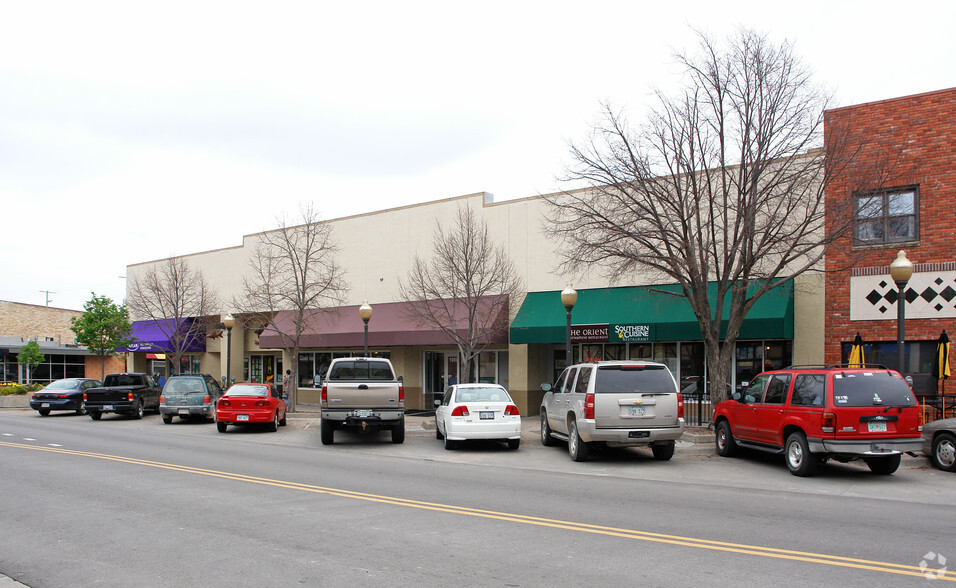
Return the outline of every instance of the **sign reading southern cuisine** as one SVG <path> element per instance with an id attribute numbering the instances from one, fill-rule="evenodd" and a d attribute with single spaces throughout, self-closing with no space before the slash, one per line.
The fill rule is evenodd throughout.
<path id="1" fill-rule="evenodd" d="M 652 329 L 651 325 L 588 324 L 571 325 L 571 343 L 596 343 L 619 342 L 644 342 L 651 341 Z"/>

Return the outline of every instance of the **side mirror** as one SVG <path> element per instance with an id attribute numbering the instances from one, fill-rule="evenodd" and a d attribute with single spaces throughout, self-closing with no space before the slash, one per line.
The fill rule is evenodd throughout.
<path id="1" fill-rule="evenodd" d="M 550 383 L 544 383 L 540 385 L 540 389 L 545 392 L 548 392 L 552 390 L 552 387 Z"/>
<path id="2" fill-rule="evenodd" d="M 316 388 L 320 388 L 321 386 L 321 379 L 322 381 L 321 375 L 315 375 L 313 379 L 313 387 Z"/>
<path id="3" fill-rule="evenodd" d="M 747 403 L 754 403 L 756 399 L 756 398 L 751 395 L 745 395 L 744 398 L 744 402 Z"/>
<path id="4" fill-rule="evenodd" d="M 442 404 L 442 400 L 437 399 L 434 401 L 434 405 L 437 407 L 441 406 Z"/>
<path id="5" fill-rule="evenodd" d="M 738 401 L 738 402 L 742 401 L 742 395 L 738 392 L 734 392 L 732 395 L 732 399 Z"/>

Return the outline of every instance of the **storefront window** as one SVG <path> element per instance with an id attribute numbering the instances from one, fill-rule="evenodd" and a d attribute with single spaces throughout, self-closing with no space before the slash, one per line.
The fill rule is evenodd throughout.
<path id="1" fill-rule="evenodd" d="M 638 360 L 636 359 L 645 360 L 651 360 L 652 358 L 653 345 L 649 343 L 633 344 L 633 343 L 629 345 L 629 359 Z"/>
<path id="2" fill-rule="evenodd" d="M 675 376 L 678 374 L 678 366 L 677 343 L 659 343 L 654 346 L 654 361 L 665 364 Z"/>
<path id="3" fill-rule="evenodd" d="M 623 360 L 625 359 L 625 344 L 621 343 L 614 344 L 604 344 L 604 359 L 608 361 Z"/>
<path id="4" fill-rule="evenodd" d="M 700 343 L 681 343 L 680 348 L 681 353 L 680 364 L 680 372 L 674 376 L 679 378 L 679 389 L 686 395 L 702 395 L 706 389 L 705 372 L 704 343 Z"/>
<path id="5" fill-rule="evenodd" d="M 479 364 L 478 381 L 481 383 L 497 383 L 497 353 L 493 351 L 480 352 L 479 359 Z"/>
<path id="6" fill-rule="evenodd" d="M 583 344 L 581 347 L 583 353 L 584 361 L 600 361 L 604 359 L 603 350 L 603 344 Z"/>

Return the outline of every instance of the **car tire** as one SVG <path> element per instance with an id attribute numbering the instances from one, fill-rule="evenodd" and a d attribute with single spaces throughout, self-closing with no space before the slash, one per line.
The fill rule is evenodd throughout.
<path id="1" fill-rule="evenodd" d="M 81 402 L 77 409 L 76 408 L 76 413 L 77 415 L 81 415 L 86 414 L 86 406 L 85 401 L 81 401 Z"/>
<path id="2" fill-rule="evenodd" d="M 571 421 L 569 428 L 568 450 L 572 460 L 578 462 L 588 461 L 590 452 L 590 447 L 588 443 L 583 441 L 580 437 L 576 421 Z"/>
<path id="3" fill-rule="evenodd" d="M 326 419 L 321 419 L 320 424 L 320 433 L 321 443 L 324 445 L 331 445 L 334 441 L 334 429 L 330 420 Z"/>
<path id="4" fill-rule="evenodd" d="M 138 420 L 143 418 L 144 414 L 144 406 L 142 401 L 140 400 L 136 405 L 135 409 L 131 415 L 133 419 Z"/>
<path id="5" fill-rule="evenodd" d="M 892 456 L 863 458 L 871 472 L 877 475 L 890 475 L 897 471 L 901 463 L 902 455 L 898 454 Z"/>
<path id="6" fill-rule="evenodd" d="M 932 445 L 931 460 L 935 467 L 941 470 L 949 472 L 956 472 L 956 436 L 947 432 L 943 432 L 934 439 Z"/>
<path id="7" fill-rule="evenodd" d="M 227 429 L 227 423 L 221 421 L 217 421 L 216 423 L 218 432 L 221 433 L 225 433 Z"/>
<path id="8" fill-rule="evenodd" d="M 676 441 L 670 441 L 663 444 L 652 445 L 651 448 L 655 460 L 664 461 L 670 460 L 673 456 L 675 451 L 676 445 Z"/>
<path id="9" fill-rule="evenodd" d="M 445 424 L 444 447 L 445 450 L 452 450 L 456 448 L 457 444 L 456 442 L 449 439 L 448 434 L 447 425 L 447 421 Z"/>
<path id="10" fill-rule="evenodd" d="M 812 475 L 819 463 L 819 459 L 810 452 L 808 443 L 805 435 L 801 432 L 795 432 L 790 434 L 786 441 L 784 455 L 788 468 L 793 475 L 804 477 Z"/>
<path id="11" fill-rule="evenodd" d="M 556 443 L 556 439 L 552 436 L 550 427 L 549 425 L 546 411 L 541 411 L 541 421 L 540 425 L 541 433 L 541 441 L 544 446 L 554 446 Z"/>
<path id="12" fill-rule="evenodd" d="M 163 414 L 162 416 L 162 420 L 164 424 L 171 424 L 173 420 L 173 415 L 169 414 Z"/>
<path id="13" fill-rule="evenodd" d="M 50 416 L 48 415 L 52 412 L 51 411 L 50 409 L 39 409 L 38 412 L 41 416 Z"/>
<path id="14" fill-rule="evenodd" d="M 282 426 L 286 426 L 287 424 L 287 412 L 279 421 L 279 425 Z"/>
<path id="15" fill-rule="evenodd" d="M 278 410 L 275 411 L 274 417 L 271 423 L 267 426 L 269 432 L 276 432 L 278 429 L 278 424 L 279 420 L 278 415 Z"/>
<path id="16" fill-rule="evenodd" d="M 96 410 L 88 410 L 88 414 L 92 420 L 96 421 L 101 419 L 102 413 Z"/>
<path id="17" fill-rule="evenodd" d="M 405 438 L 405 420 L 403 415 L 398 424 L 391 428 L 391 437 L 392 443 L 396 444 L 400 444 L 404 442 Z"/>
<path id="18" fill-rule="evenodd" d="M 520 439 L 508 439 L 507 442 L 509 449 L 513 450 L 517 450 L 519 448 L 520 444 Z"/>
<path id="19" fill-rule="evenodd" d="M 439 422 L 436 416 L 435 425 L 435 435 L 437 440 L 441 440 L 445 437 L 444 436 L 439 428 L 438 423 Z"/>
<path id="20" fill-rule="evenodd" d="M 737 445 L 732 433 L 732 431 L 728 421 L 722 420 L 717 427 L 715 435 L 715 442 L 717 454 L 723 457 L 729 457 L 734 455 L 737 449 Z"/>

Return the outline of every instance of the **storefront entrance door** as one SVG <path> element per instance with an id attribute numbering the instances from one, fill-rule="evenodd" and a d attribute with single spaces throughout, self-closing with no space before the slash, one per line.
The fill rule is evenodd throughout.
<path id="1" fill-rule="evenodd" d="M 458 357 L 458 353 L 433 352 L 429 351 L 425 353 L 424 369 L 423 408 L 427 410 L 434 410 L 434 401 L 442 398 L 448 386 L 458 383 L 460 378 Z"/>

